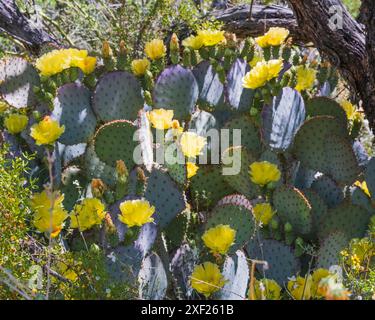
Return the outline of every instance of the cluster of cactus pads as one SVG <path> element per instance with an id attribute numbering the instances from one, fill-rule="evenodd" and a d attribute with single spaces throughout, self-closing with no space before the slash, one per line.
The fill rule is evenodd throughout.
<path id="1" fill-rule="evenodd" d="M 65 195 L 64 206 L 70 211 L 80 198 L 93 196 L 92 179 L 100 179 L 106 186 L 103 198 L 116 230 L 115 234 L 108 235 L 103 248 L 108 255 L 108 270 L 116 281 L 138 281 L 140 297 L 144 299 L 161 299 L 166 298 L 193 299 L 199 296 L 191 287 L 191 273 L 197 264 L 207 261 L 219 262 L 226 284 L 214 297 L 220 299 L 244 299 L 248 296 L 250 260 L 267 261 L 268 266 L 256 270 L 256 277 L 276 280 L 282 288 L 291 276 L 304 274 L 312 268 L 328 268 L 339 263 L 339 252 L 353 238 L 365 236 L 371 218 L 375 211 L 375 159 L 368 159 L 341 105 L 328 96 L 335 86 L 333 74 L 322 67 L 314 90 L 302 94 L 294 89 L 293 76 L 282 76 L 290 69 L 309 61 L 302 53 L 286 48 L 282 54 L 284 67 L 272 95 L 266 99 L 261 93 L 262 89 L 245 89 L 242 84 L 245 74 L 251 70 L 249 63 L 254 57 L 254 48 L 249 40 L 244 47 L 236 46 L 203 48 L 199 51 L 184 49 L 182 56 L 151 67 L 151 72 L 142 78 L 134 76 L 126 57 L 106 56 L 92 75 L 85 75 L 75 68 L 65 70 L 57 79 L 41 77 L 31 63 L 22 58 L 6 58 L 0 62 L 1 97 L 13 108 L 26 109 L 29 116 L 29 125 L 16 140 L 5 131 L 4 136 L 16 154 L 25 149 L 38 153 L 40 161 L 35 161 L 32 173 L 42 185 L 47 181 L 43 149 L 29 137 L 30 127 L 44 115 L 49 115 L 66 129 L 54 146 L 53 171 L 56 187 Z M 186 130 L 191 129 L 204 137 L 210 129 L 241 129 L 241 145 L 228 147 L 241 149 L 241 171 L 235 175 L 222 175 L 223 168 L 229 163 L 200 164 L 196 175 L 188 180 L 186 165 L 180 164 L 156 163 L 155 156 L 158 146 L 152 142 L 154 132 L 146 115 L 146 111 L 159 108 L 174 110 L 174 116 Z M 154 223 L 145 224 L 135 238 L 118 219 L 119 203 L 129 199 L 147 199 L 155 208 Z M 210 228 L 221 224 L 228 225 L 236 231 L 235 243 L 221 260 L 209 254 L 202 244 L 201 235 Z M 281 172 L 281 179 L 270 189 L 259 188 L 249 177 L 249 166 L 256 161 L 267 161 L 276 165 Z M 253 205 L 268 200 L 276 213 L 269 224 L 261 225 L 253 216 Z M 118 160 L 123 160 L 129 173 L 125 182 L 119 180 Z M 366 181 L 372 198 L 359 187 L 354 185 L 357 180 Z M 70 242 L 71 250 L 81 249 L 78 238 Z M 135 148 L 139 149 L 139 160 L 132 158 Z M 207 143 L 207 155 L 214 145 Z M 314 251 L 313 259 L 306 247 Z M 92 241 L 88 232 L 86 241 Z M 224 155 L 229 150 L 219 150 Z"/>

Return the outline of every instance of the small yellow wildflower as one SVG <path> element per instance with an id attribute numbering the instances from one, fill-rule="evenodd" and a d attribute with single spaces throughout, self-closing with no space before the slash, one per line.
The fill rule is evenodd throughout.
<path id="1" fill-rule="evenodd" d="M 264 186 L 272 182 L 278 182 L 281 176 L 281 173 L 277 166 L 267 161 L 262 161 L 264 162 L 255 162 L 250 165 L 250 170 L 249 172 L 251 181 L 256 184 L 262 186 Z"/>
<path id="2" fill-rule="evenodd" d="M 61 261 L 57 261 L 56 266 L 57 269 L 59 273 L 60 274 L 65 278 L 71 281 L 72 282 L 76 282 L 78 278 L 78 275 L 75 270 L 79 268 L 79 266 L 78 265 L 74 265 L 74 261 L 71 259 L 72 260 L 68 262 L 74 266 L 71 266 L 66 263 Z"/>
<path id="3" fill-rule="evenodd" d="M 202 42 L 204 46 L 213 46 L 225 41 L 224 31 L 212 30 L 202 30 L 198 31 L 198 37 L 200 37 Z"/>
<path id="4" fill-rule="evenodd" d="M 254 287 L 254 292 L 256 301 L 257 300 L 280 300 L 281 290 L 281 288 L 276 281 L 268 279 L 262 279 L 260 280 L 256 280 Z"/>
<path id="5" fill-rule="evenodd" d="M 12 114 L 8 116 L 7 116 L 4 121 L 5 128 L 7 129 L 9 133 L 13 134 L 17 134 L 23 131 L 26 127 L 28 123 L 28 118 L 26 115 L 16 114 Z"/>
<path id="6" fill-rule="evenodd" d="M 194 50 L 198 50 L 204 45 L 203 40 L 201 36 L 190 36 L 182 41 L 182 43 L 184 47 L 188 47 Z"/>
<path id="7" fill-rule="evenodd" d="M 312 284 L 311 289 L 312 297 L 317 298 L 323 298 L 324 295 L 321 294 L 321 292 L 319 292 L 319 288 L 321 280 L 332 275 L 331 274 L 327 269 L 320 268 L 320 269 L 315 270 L 312 275 Z"/>
<path id="8" fill-rule="evenodd" d="M 46 116 L 42 121 L 37 124 L 34 124 L 31 128 L 31 137 L 35 140 L 37 145 L 48 145 L 52 144 L 63 134 L 65 130 L 65 126 L 59 126 L 59 123 L 48 116 Z"/>
<path id="9" fill-rule="evenodd" d="M 120 208 L 121 214 L 117 216 L 121 222 L 125 224 L 129 227 L 137 226 L 141 226 L 147 223 L 153 222 L 154 220 L 152 217 L 155 211 L 155 207 L 150 205 L 149 201 L 143 200 L 128 200 L 120 203 Z"/>
<path id="10" fill-rule="evenodd" d="M 275 27 L 271 27 L 268 32 L 264 35 L 255 39 L 255 40 L 260 47 L 265 48 L 271 46 L 279 46 L 283 44 L 286 39 L 289 35 L 289 30 L 285 29 L 286 28 Z"/>
<path id="11" fill-rule="evenodd" d="M 187 178 L 190 179 L 191 177 L 195 176 L 199 168 L 196 164 L 191 162 L 187 162 L 186 164 L 187 172 Z"/>
<path id="12" fill-rule="evenodd" d="M 211 253 L 216 254 L 226 254 L 230 248 L 234 243 L 236 231 L 228 225 L 223 225 L 221 224 L 206 231 L 202 237 L 204 244 L 210 249 Z"/>
<path id="13" fill-rule="evenodd" d="M 57 192 L 48 195 L 47 191 L 42 191 L 44 192 L 34 194 L 31 200 L 31 206 L 34 211 L 33 223 L 36 228 L 41 232 L 51 232 L 51 236 L 54 237 L 58 236 L 63 227 L 63 223 L 68 216 L 68 213 L 64 209 L 62 203 L 65 197 Z"/>
<path id="14" fill-rule="evenodd" d="M 314 69 L 306 67 L 302 65 L 296 68 L 297 78 L 297 84 L 295 88 L 297 91 L 301 91 L 308 90 L 312 88 L 316 79 L 316 77 L 317 71 Z"/>
<path id="15" fill-rule="evenodd" d="M 299 276 L 295 279 L 291 279 L 288 283 L 287 288 L 290 293 L 295 300 L 308 300 L 311 298 L 311 294 L 312 278 L 310 274 L 307 278 Z"/>
<path id="16" fill-rule="evenodd" d="M 220 271 L 219 267 L 215 264 L 210 262 L 206 262 L 196 266 L 191 276 L 191 284 L 192 288 L 208 297 L 222 288 L 226 282 Z"/>
<path id="17" fill-rule="evenodd" d="M 166 54 L 166 47 L 161 39 L 155 39 L 151 41 L 146 43 L 145 48 L 145 52 L 148 57 L 152 60 L 157 60 L 163 58 Z"/>
<path id="18" fill-rule="evenodd" d="M 257 203 L 253 209 L 253 213 L 256 220 L 264 225 L 268 225 L 275 213 L 269 203 L 259 203 L 258 205 Z"/>
<path id="19" fill-rule="evenodd" d="M 155 128 L 159 130 L 163 130 L 171 128 L 173 123 L 174 111 L 172 110 L 167 110 L 160 108 L 162 109 L 155 109 L 147 113 L 149 120 L 153 126 Z"/>
<path id="20" fill-rule="evenodd" d="M 132 72 L 137 76 L 143 76 L 149 68 L 150 67 L 150 63 L 148 59 L 136 59 L 138 60 L 133 60 L 131 64 Z"/>
<path id="21" fill-rule="evenodd" d="M 106 214 L 104 205 L 99 199 L 93 198 L 88 198 L 83 200 L 81 204 L 76 204 L 71 214 L 71 228 L 78 228 L 81 232 L 89 229 L 96 225 L 100 224 L 104 218 Z"/>
<path id="22" fill-rule="evenodd" d="M 361 181 L 357 181 L 353 184 L 358 187 L 369 197 L 371 197 L 371 195 L 368 188 L 366 181 L 360 182 Z"/>
<path id="23" fill-rule="evenodd" d="M 282 69 L 283 65 L 282 60 L 271 60 L 269 61 L 261 61 L 257 63 L 253 69 L 244 76 L 243 81 L 243 87 L 251 89 L 255 89 L 263 86 L 269 81 L 277 77 Z"/>
<path id="24" fill-rule="evenodd" d="M 180 143 L 182 152 L 186 157 L 191 158 L 198 156 L 202 151 L 204 147 L 206 144 L 206 139 L 192 132 L 184 132 L 181 136 Z"/>

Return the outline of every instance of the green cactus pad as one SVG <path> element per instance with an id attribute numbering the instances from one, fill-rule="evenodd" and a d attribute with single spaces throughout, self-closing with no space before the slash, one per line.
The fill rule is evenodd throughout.
<path id="1" fill-rule="evenodd" d="M 322 220 L 326 215 L 328 211 L 328 207 L 324 201 L 318 194 L 318 193 L 310 189 L 305 189 L 304 191 L 303 189 L 303 194 L 306 198 L 310 204 L 312 208 L 311 212 L 312 220 L 312 227 L 311 234 L 315 237 L 316 234 L 320 227 L 320 224 Z"/>
<path id="2" fill-rule="evenodd" d="M 116 121 L 110 122 L 101 127 L 97 132 L 94 139 L 94 143 L 95 151 L 101 161 L 115 168 L 117 160 L 123 160 L 125 163 L 129 171 L 134 167 L 135 163 L 133 157 L 133 152 L 137 146 L 137 142 L 133 140 L 134 134 L 137 129 L 131 122 L 124 120 L 120 120 Z"/>
<path id="3" fill-rule="evenodd" d="M 201 165 L 196 175 L 191 178 L 190 183 L 190 192 L 193 199 L 193 205 L 196 206 L 196 200 L 198 200 L 199 204 L 198 208 L 207 208 L 206 203 L 208 200 L 208 207 L 212 207 L 222 198 L 227 195 L 235 193 L 234 189 L 228 186 L 222 173 L 221 167 L 218 165 Z M 203 192 L 207 198 L 207 200 L 203 199 Z"/>
<path id="4" fill-rule="evenodd" d="M 347 235 L 342 232 L 337 231 L 329 234 L 321 241 L 320 248 L 318 252 L 318 256 L 316 264 L 316 268 L 323 268 L 328 269 L 332 266 L 340 264 L 340 252 L 348 245 L 349 241 Z"/>
<path id="5" fill-rule="evenodd" d="M 316 171 L 314 170 L 307 169 L 300 165 L 299 165 L 294 179 L 294 183 L 293 184 L 299 189 L 303 189 L 310 188 L 315 179 Z"/>
<path id="6" fill-rule="evenodd" d="M 176 119 L 183 120 L 188 118 L 195 110 L 195 106 L 197 102 L 199 94 L 199 88 L 196 80 L 193 74 L 190 70 L 184 68 L 179 65 L 176 65 L 169 67 L 162 72 L 156 82 L 153 94 L 154 106 L 155 108 L 174 109 L 174 116 Z"/>
<path id="7" fill-rule="evenodd" d="M 330 153 L 327 153 L 326 143 L 328 137 L 334 135 L 345 138 L 347 134 L 346 128 L 337 120 L 333 117 L 329 116 L 317 116 L 305 122 L 299 130 L 296 135 L 294 143 L 294 151 L 295 155 L 301 162 L 304 167 L 317 170 L 326 173 L 330 173 Z"/>
<path id="8" fill-rule="evenodd" d="M 329 210 L 322 222 L 319 228 L 318 234 L 320 239 L 324 239 L 326 235 L 334 231 L 340 231 L 344 233 L 348 238 L 360 238 L 364 236 L 369 225 L 371 214 L 365 209 L 359 206 L 347 203 L 343 203 L 335 208 Z"/>
<path id="9" fill-rule="evenodd" d="M 155 222 L 160 228 L 166 228 L 173 219 L 186 208 L 186 201 L 184 193 L 176 184 L 168 174 L 162 170 L 154 168 L 147 180 L 147 186 L 145 194 L 145 197 L 156 209 L 154 216 Z"/>
<path id="10" fill-rule="evenodd" d="M 366 209 L 368 212 L 373 213 L 375 212 L 375 209 L 372 204 L 371 200 L 367 194 L 360 188 L 358 187 L 353 187 L 355 188 L 351 188 L 351 199 L 353 204 L 358 205 Z"/>
<path id="11" fill-rule="evenodd" d="M 188 222 L 188 216 L 186 211 L 184 211 L 177 215 L 175 219 L 173 219 L 171 223 L 166 227 L 164 231 L 164 235 L 168 251 L 172 251 L 181 246 L 185 238 Z"/>
<path id="12" fill-rule="evenodd" d="M 199 98 L 198 102 L 202 107 L 206 106 L 210 107 L 214 107 L 218 105 L 223 99 L 224 89 L 224 85 L 220 82 L 219 76 L 211 65 L 208 61 L 202 61 L 193 69 L 193 73 L 196 79 L 199 89 Z"/>
<path id="13" fill-rule="evenodd" d="M 250 259 L 253 259 L 267 262 L 268 267 L 264 268 L 263 265 L 257 265 L 257 270 L 260 275 L 268 279 L 272 279 L 279 283 L 281 286 L 288 281 L 288 278 L 296 275 L 300 270 L 300 262 L 296 257 L 292 248 L 284 243 L 274 240 L 262 240 L 261 238 L 260 243 L 256 240 L 250 242 L 247 247 L 247 252 Z"/>
<path id="14" fill-rule="evenodd" d="M 355 181 L 360 172 L 360 169 L 358 165 L 357 160 L 351 145 L 348 140 L 342 138 L 334 135 L 332 135 L 327 137 L 326 142 L 325 153 L 329 161 L 329 171 L 324 173 L 330 174 L 336 181 L 344 183 L 349 185 Z"/>
<path id="15" fill-rule="evenodd" d="M 75 162 L 79 159 L 85 154 L 87 146 L 88 145 L 84 143 L 73 145 L 68 146 L 58 143 L 59 151 L 60 155 L 61 153 L 62 165 L 65 167 L 69 165 L 70 163 Z"/>
<path id="16" fill-rule="evenodd" d="M 343 191 L 336 182 L 327 176 L 326 175 L 322 175 L 316 180 L 312 183 L 311 188 L 313 190 L 319 194 L 319 195 L 325 202 L 328 206 L 328 208 L 332 208 L 338 205 L 342 202 L 344 198 L 344 194 Z"/>
<path id="17" fill-rule="evenodd" d="M 233 165 L 233 161 L 229 164 L 229 160 L 228 156 L 232 157 L 234 152 L 240 152 L 241 159 L 240 168 L 240 172 L 235 175 L 223 175 L 225 180 L 228 184 L 230 186 L 239 193 L 245 195 L 248 199 L 252 199 L 261 193 L 258 186 L 251 182 L 249 174 L 249 165 L 257 160 L 244 148 L 240 147 L 233 147 L 235 148 L 230 148 L 224 151 L 222 156 L 223 168 L 231 168 Z"/>
<path id="18" fill-rule="evenodd" d="M 230 205 L 224 205 L 222 206 L 216 206 L 210 214 L 210 216 L 207 221 L 205 229 L 206 230 L 221 224 L 225 225 L 229 225 L 232 229 L 236 230 L 236 234 L 235 241 L 234 245 L 230 248 L 230 252 L 233 253 L 238 250 L 242 248 L 247 242 L 249 242 L 254 235 L 255 229 L 255 223 L 252 212 L 244 207 L 240 206 Z"/>
<path id="19" fill-rule="evenodd" d="M 229 72 L 227 77 L 226 90 L 226 94 L 227 100 L 232 108 L 236 110 L 245 112 L 249 110 L 252 104 L 254 95 L 254 90 L 244 88 L 242 82 L 243 77 L 250 71 L 250 67 L 248 63 L 242 59 L 237 59 L 233 64 Z"/>
<path id="20" fill-rule="evenodd" d="M 63 204 L 65 209 L 68 211 L 72 210 L 74 206 L 80 197 L 80 192 L 77 186 L 74 182 L 78 180 L 80 187 L 84 189 L 86 186 L 87 182 L 84 176 L 83 176 L 80 168 L 73 166 L 67 168 L 62 172 L 61 177 L 62 184 L 61 185 L 61 193 L 64 194 L 64 199 Z"/>
<path id="21" fill-rule="evenodd" d="M 172 179 L 176 182 L 177 182 L 180 187 L 184 188 L 187 183 L 187 170 L 185 165 L 181 164 L 170 164 L 166 163 L 166 167 L 168 170 L 168 172 Z"/>
<path id="22" fill-rule="evenodd" d="M 279 187 L 274 191 L 273 196 L 273 206 L 277 213 L 277 214 L 282 220 L 285 223 L 289 222 L 292 226 L 294 231 L 299 234 L 305 235 L 311 232 L 312 224 L 312 215 L 311 213 L 312 209 L 310 204 L 302 192 L 295 188 L 291 186 L 284 185 Z"/>
<path id="23" fill-rule="evenodd" d="M 375 201 L 375 157 L 373 157 L 369 162 L 365 171 L 365 180 L 367 184 L 370 194 L 373 200 Z"/>
<path id="24" fill-rule="evenodd" d="M 229 256 L 226 259 L 223 266 L 222 273 L 225 279 L 228 280 L 223 289 L 219 291 L 217 298 L 221 300 L 245 300 L 247 294 L 249 277 L 250 273 L 249 271 L 249 267 L 246 256 L 243 252 L 238 250 L 233 257 Z"/>
<path id="25" fill-rule="evenodd" d="M 106 122 L 114 120 L 123 119 L 133 121 L 137 118 L 138 111 L 143 108 L 144 104 L 141 87 L 137 79 L 130 73 L 122 71 L 117 71 L 115 72 L 107 73 L 100 78 L 95 89 L 93 97 L 93 107 L 94 111 L 100 120 Z"/>
<path id="26" fill-rule="evenodd" d="M 228 122 L 225 126 L 226 129 L 230 129 L 230 134 L 231 140 L 230 138 L 229 146 L 239 146 L 233 143 L 233 129 L 241 129 L 241 145 L 247 149 L 253 156 L 258 156 L 262 149 L 260 135 L 260 131 L 250 116 L 246 115 L 242 115 Z"/>
<path id="27" fill-rule="evenodd" d="M 278 150 L 287 150 L 291 145 L 297 131 L 305 120 L 305 110 L 304 101 L 299 92 L 291 88 L 287 87 L 282 90 L 279 96 L 273 98 L 272 105 L 264 107 L 262 111 L 262 136 L 266 143 L 272 148 Z"/>
<path id="28" fill-rule="evenodd" d="M 34 86 L 40 86 L 40 79 L 37 71 L 29 62 L 22 58 L 18 57 L 12 57 L 0 61 L 0 95 L 7 103 L 16 108 L 22 108 L 35 105 L 37 101 L 33 90 Z"/>
<path id="29" fill-rule="evenodd" d="M 307 115 L 311 117 L 322 116 L 332 116 L 339 120 L 346 128 L 347 124 L 347 117 L 346 113 L 339 103 L 332 99 L 325 97 L 315 97 L 307 101 L 306 105 L 306 109 Z"/>
<path id="30" fill-rule="evenodd" d="M 89 90 L 81 84 L 75 83 L 71 83 L 59 88 L 54 104 L 54 109 L 51 117 L 58 121 L 60 124 L 65 126 L 65 131 L 59 139 L 60 142 L 67 145 L 73 145 L 86 142 L 92 138 L 94 134 L 97 122 L 96 118 L 91 107 L 91 94 Z"/>

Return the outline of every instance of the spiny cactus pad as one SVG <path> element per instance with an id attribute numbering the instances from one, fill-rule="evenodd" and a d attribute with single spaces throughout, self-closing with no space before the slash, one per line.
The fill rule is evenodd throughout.
<path id="1" fill-rule="evenodd" d="M 332 99 L 325 97 L 315 97 L 307 101 L 306 105 L 306 109 L 307 115 L 311 117 L 320 116 L 332 116 L 339 120 L 346 128 L 347 124 L 347 118 L 346 113 L 339 103 Z"/>
<path id="2" fill-rule="evenodd" d="M 175 65 L 167 68 L 160 74 L 155 85 L 153 96 L 155 108 L 174 109 L 174 116 L 176 119 L 183 120 L 187 118 L 194 112 L 196 103 L 199 95 L 199 88 L 196 80 L 193 74 L 190 70 L 184 68 L 179 65 Z"/>
<path id="3" fill-rule="evenodd" d="M 230 148 L 224 151 L 222 158 L 223 165 L 223 169 L 229 167 L 234 167 L 234 161 L 229 163 L 230 158 L 238 152 L 238 154 L 241 158 L 241 165 L 239 174 L 224 175 L 224 179 L 228 184 L 230 186 L 239 193 L 243 194 L 249 199 L 256 197 L 259 193 L 259 187 L 252 182 L 251 182 L 249 174 L 249 166 L 257 160 L 244 148 L 238 147 L 233 147 L 235 148 Z"/>
<path id="4" fill-rule="evenodd" d="M 261 151 L 260 130 L 250 116 L 246 115 L 242 115 L 229 121 L 225 126 L 226 129 L 230 129 L 229 133 L 231 138 L 229 145 L 234 146 L 242 145 L 252 154 L 257 157 Z M 241 144 L 233 143 L 233 129 L 241 129 Z"/>
<path id="5" fill-rule="evenodd" d="M 298 131 L 295 138 L 294 145 L 294 152 L 297 158 L 301 161 L 302 165 L 310 169 L 314 169 L 326 173 L 330 173 L 330 165 L 331 161 L 330 157 L 330 153 L 327 153 L 326 142 L 328 137 L 334 135 L 345 138 L 347 134 L 346 128 L 337 120 L 333 117 L 329 116 L 318 116 L 306 121 Z"/>
<path id="6" fill-rule="evenodd" d="M 312 226 L 312 222 L 311 205 L 301 191 L 291 186 L 285 185 L 279 187 L 274 191 L 273 198 L 273 204 L 278 216 L 281 218 L 284 223 L 289 222 L 292 226 L 294 231 L 299 234 L 308 234 L 311 230 Z"/>
<path id="7" fill-rule="evenodd" d="M 145 194 L 145 197 L 156 209 L 154 216 L 155 221 L 161 229 L 167 227 L 172 220 L 181 212 L 185 209 L 186 205 L 185 200 L 185 196 L 183 192 L 176 184 L 168 174 L 162 170 L 154 168 L 147 180 L 147 186 Z"/>
<path id="8" fill-rule="evenodd" d="M 123 160 L 130 171 L 133 168 L 135 164 L 133 157 L 133 153 L 138 143 L 132 139 L 134 139 L 134 135 L 137 129 L 131 122 L 124 120 L 120 120 L 111 122 L 101 126 L 95 136 L 94 144 L 96 153 L 100 159 L 100 160 L 113 167 L 115 167 L 118 160 Z"/>
<path id="9" fill-rule="evenodd" d="M 375 200 L 375 157 L 373 157 L 369 162 L 366 169 L 365 174 L 365 178 L 368 188 L 373 200 Z"/>
<path id="10" fill-rule="evenodd" d="M 216 107 L 224 98 L 224 86 L 221 82 L 218 75 L 214 69 L 208 61 L 202 61 L 193 69 L 193 73 L 197 81 L 199 89 L 199 98 L 198 102 L 201 107 L 207 106 L 210 107 Z"/>
<path id="11" fill-rule="evenodd" d="M 245 208 L 246 207 L 231 205 L 224 205 L 222 206 L 216 206 L 211 213 L 206 225 L 206 230 L 221 224 L 225 225 L 229 225 L 232 229 L 236 230 L 235 244 L 230 248 L 230 252 L 234 253 L 235 251 L 240 249 L 253 237 L 255 229 L 255 224 L 252 212 Z"/>
<path id="12" fill-rule="evenodd" d="M 320 248 L 318 252 L 318 256 L 316 264 L 316 268 L 325 268 L 327 269 L 334 265 L 340 265 L 340 251 L 346 247 L 349 242 L 347 235 L 342 232 L 336 231 L 327 235 L 321 242 Z"/>
<path id="13" fill-rule="evenodd" d="M 227 78 L 226 93 L 227 99 L 231 107 L 236 110 L 243 111 L 248 111 L 252 103 L 254 91 L 249 89 L 245 89 L 242 84 L 242 80 L 246 73 L 250 71 L 250 67 L 248 63 L 242 59 L 237 59 L 233 64 L 228 74 Z"/>
<path id="14" fill-rule="evenodd" d="M 30 63 L 24 59 L 19 57 L 14 57 L 1 60 L 0 65 L 0 94 L 2 98 L 12 106 L 16 108 L 23 108 L 29 106 L 34 106 L 36 103 L 36 98 L 33 89 L 34 86 L 39 86 L 40 80 L 38 73 Z"/>
<path id="15" fill-rule="evenodd" d="M 196 206 L 196 199 L 199 203 L 198 208 L 207 208 L 205 201 L 202 197 L 203 193 L 204 192 L 208 200 L 211 200 L 208 204 L 209 207 L 215 206 L 218 201 L 225 196 L 234 193 L 234 189 L 228 186 L 222 173 L 221 167 L 218 165 L 201 165 L 196 175 L 191 178 L 190 184 L 190 188 L 191 196 L 193 200 L 193 204 Z M 195 198 L 198 196 L 198 199 Z"/>
<path id="16" fill-rule="evenodd" d="M 123 119 L 133 121 L 137 118 L 138 111 L 142 108 L 144 103 L 140 84 L 136 78 L 130 73 L 122 71 L 117 71 L 115 72 L 107 73 L 100 78 L 95 89 L 93 100 L 93 108 L 98 118 L 105 122 L 114 120 Z"/>
<path id="17" fill-rule="evenodd" d="M 54 109 L 51 117 L 60 122 L 60 125 L 65 125 L 65 131 L 59 139 L 60 142 L 67 145 L 73 145 L 87 142 L 94 134 L 97 122 L 96 118 L 91 107 L 91 93 L 87 88 L 80 84 L 76 83 L 71 83 L 59 88 L 54 104 Z"/>
<path id="18" fill-rule="evenodd" d="M 288 278 L 297 274 L 300 269 L 300 262 L 295 256 L 293 249 L 289 246 L 281 242 L 274 240 L 262 240 L 261 238 L 260 243 L 256 240 L 250 242 L 247 247 L 247 252 L 250 258 L 253 259 L 267 262 L 268 268 L 261 265 L 257 265 L 257 270 L 262 277 L 264 276 L 268 279 L 272 279 L 279 283 L 281 286 L 288 281 Z"/>
<path id="19" fill-rule="evenodd" d="M 373 212 L 374 214 L 375 209 L 373 206 L 370 198 L 361 188 L 357 187 L 353 187 L 352 189 L 351 187 L 351 200 L 353 204 L 358 205 L 366 209 L 369 213 Z"/>
<path id="20" fill-rule="evenodd" d="M 272 104 L 263 108 L 262 115 L 262 129 L 263 137 L 266 142 L 271 148 L 279 150 L 285 150 L 289 148 L 293 141 L 295 134 L 305 120 L 305 108 L 303 99 L 299 92 L 291 88 L 287 87 L 282 90 L 278 97 L 274 97 Z"/>
<path id="21" fill-rule="evenodd" d="M 328 206 L 330 208 L 332 208 L 338 205 L 342 202 L 344 198 L 344 194 L 343 191 L 337 183 L 329 177 L 325 175 L 322 175 L 312 183 L 311 188 L 312 189 L 319 194 Z"/>
<path id="22" fill-rule="evenodd" d="M 341 205 L 335 208 L 329 210 L 327 214 L 323 220 L 320 226 L 318 234 L 320 239 L 322 239 L 331 232 L 336 231 L 340 231 L 344 233 L 348 238 L 359 238 L 364 236 L 367 229 L 369 225 L 371 214 L 365 209 L 359 206 L 352 204 L 346 203 L 342 203 Z"/>

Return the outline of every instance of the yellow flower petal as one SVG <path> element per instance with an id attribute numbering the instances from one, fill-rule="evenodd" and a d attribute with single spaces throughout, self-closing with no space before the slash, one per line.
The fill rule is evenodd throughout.
<path id="1" fill-rule="evenodd" d="M 149 68 L 150 67 L 150 63 L 148 59 L 136 59 L 138 60 L 133 60 L 131 64 L 132 72 L 137 76 L 143 76 Z"/>
<path id="2" fill-rule="evenodd" d="M 153 127 L 159 130 L 163 130 L 171 128 L 173 124 L 174 111 L 172 110 L 167 110 L 160 108 L 162 109 L 155 109 L 149 112 L 148 113 L 148 118 L 151 123 Z"/>
<path id="3" fill-rule="evenodd" d="M 201 153 L 203 149 L 206 144 L 206 139 L 192 132 L 186 132 L 181 135 L 180 143 L 181 149 L 184 155 L 189 158 L 193 158 L 197 156 Z"/>
<path id="4" fill-rule="evenodd" d="M 243 87 L 251 89 L 256 89 L 262 87 L 269 81 L 277 77 L 281 71 L 283 66 L 282 60 L 272 60 L 268 61 L 261 61 L 256 64 L 254 68 L 253 68 L 244 76 L 243 81 Z"/>
<path id="5" fill-rule="evenodd" d="M 106 213 L 104 204 L 98 199 L 94 198 L 88 198 L 83 200 L 80 204 L 76 204 L 71 214 L 71 225 L 70 223 L 71 228 L 78 228 L 81 232 L 89 229 L 96 225 L 100 224 L 104 218 Z"/>
<path id="6" fill-rule="evenodd" d="M 268 225 L 275 213 L 269 203 L 259 203 L 254 206 L 253 211 L 254 216 L 257 221 L 262 223 L 264 225 Z"/>
<path id="7" fill-rule="evenodd" d="M 196 164 L 191 162 L 187 162 L 186 167 L 187 165 L 187 178 L 189 179 L 194 176 L 195 176 L 199 168 Z"/>
<path id="8" fill-rule="evenodd" d="M 231 246 L 234 244 L 235 236 L 237 232 L 228 225 L 218 225 L 218 226 L 211 228 L 204 233 L 202 239 L 204 243 L 210 250 L 214 254 L 226 254 Z"/>
<path id="9" fill-rule="evenodd" d="M 47 115 L 42 121 L 37 124 L 34 124 L 31 128 L 31 137 L 36 141 L 37 145 L 48 145 L 52 144 L 63 134 L 65 130 L 65 126 L 59 126 L 58 122 L 52 119 Z"/>
<path id="10" fill-rule="evenodd" d="M 182 45 L 185 47 L 188 47 L 194 50 L 198 50 L 204 45 L 203 40 L 201 36 L 190 36 L 182 41 Z"/>
<path id="11" fill-rule="evenodd" d="M 145 52 L 148 57 L 152 60 L 156 60 L 160 59 L 166 55 L 166 47 L 161 39 L 155 39 L 145 44 Z"/>
<path id="12" fill-rule="evenodd" d="M 297 84 L 295 88 L 297 91 L 301 91 L 308 90 L 312 88 L 316 79 L 316 77 L 317 71 L 314 69 L 306 67 L 302 65 L 296 68 L 297 78 Z"/>
<path id="13" fill-rule="evenodd" d="M 17 134 L 23 131 L 26 127 L 28 123 L 28 117 L 24 115 L 18 114 L 12 114 L 5 118 L 4 123 L 5 127 L 8 131 L 9 133 L 13 134 Z"/>
<path id="14" fill-rule="evenodd" d="M 141 226 L 147 223 L 153 222 L 154 220 L 152 217 L 155 211 L 155 207 L 150 205 L 149 201 L 143 200 L 129 200 L 121 203 L 120 208 L 121 213 L 118 217 L 120 221 L 130 227 L 137 226 Z"/>
<path id="15" fill-rule="evenodd" d="M 205 262 L 204 264 L 198 265 L 195 267 L 193 272 L 191 276 L 191 284 L 192 288 L 208 297 L 222 288 L 226 282 L 220 271 L 218 266 L 210 262 Z"/>
<path id="16" fill-rule="evenodd" d="M 289 35 L 289 30 L 284 28 L 277 27 L 273 27 L 269 29 L 269 30 L 265 35 L 257 38 L 255 40 L 260 47 L 265 48 L 271 46 L 279 46 L 284 43 L 284 42 Z"/>
<path id="17" fill-rule="evenodd" d="M 204 46 L 213 46 L 225 41 L 224 31 L 210 30 L 201 30 L 199 31 L 198 32 L 198 37 L 201 38 L 197 41 L 202 41 Z"/>
<path id="18" fill-rule="evenodd" d="M 262 186 L 264 186 L 272 182 L 278 182 L 281 176 L 281 172 L 280 171 L 276 165 L 266 161 L 262 161 L 264 162 L 255 162 L 250 165 L 250 170 L 249 172 L 251 181 L 256 184 Z"/>

